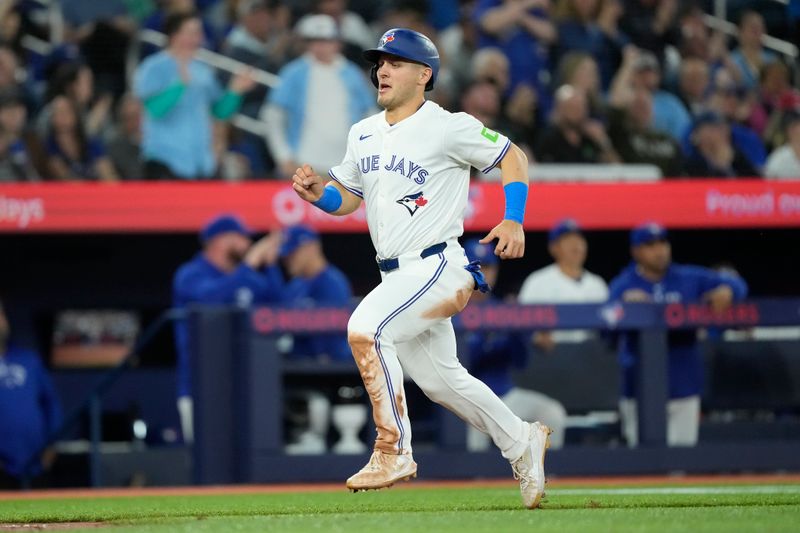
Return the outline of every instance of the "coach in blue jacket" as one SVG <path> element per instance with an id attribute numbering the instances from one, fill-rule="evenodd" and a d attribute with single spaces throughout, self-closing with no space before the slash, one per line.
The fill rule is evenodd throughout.
<path id="1" fill-rule="evenodd" d="M 48 437 L 61 425 L 62 415 L 60 403 L 48 374 L 37 354 L 9 343 L 10 328 L 0 302 L 0 488 L 18 488 L 28 460 L 46 444 Z M 40 461 L 35 463 L 30 474 L 37 475 L 52 462 L 53 454 L 47 451 Z"/>
<path id="2" fill-rule="evenodd" d="M 736 300 L 744 298 L 747 294 L 747 285 L 742 279 L 699 266 L 676 264 L 672 262 L 670 245 L 666 229 L 654 222 L 635 227 L 630 234 L 631 253 L 634 261 L 610 283 L 610 301 L 669 303 L 706 301 L 716 311 L 724 311 Z M 668 336 L 668 370 L 667 441 L 669 446 L 694 446 L 698 439 L 700 408 L 700 397 L 703 381 L 703 362 L 696 331 L 671 331 Z M 619 337 L 619 355 L 622 373 L 622 397 L 620 401 L 620 411 L 623 433 L 630 447 L 638 443 L 636 375 L 639 355 L 637 334 L 627 333 Z"/>
<path id="3" fill-rule="evenodd" d="M 237 217 L 230 215 L 221 215 L 209 222 L 201 231 L 200 238 L 203 248 L 193 259 L 179 267 L 173 279 L 173 307 L 183 308 L 190 304 L 226 304 L 246 307 L 280 301 L 283 282 L 277 263 L 280 243 L 280 233 L 271 234 L 252 244 L 251 232 Z M 175 336 L 177 355 L 177 385 L 178 407 L 185 442 L 193 442 L 192 407 L 188 328 L 186 320 L 178 320 L 175 325 Z"/>

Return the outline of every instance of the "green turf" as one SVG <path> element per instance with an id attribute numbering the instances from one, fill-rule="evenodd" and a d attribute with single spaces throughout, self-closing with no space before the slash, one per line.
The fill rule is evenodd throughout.
<path id="1" fill-rule="evenodd" d="M 797 531 L 800 520 L 800 484 L 778 486 L 672 487 L 655 488 L 640 494 L 642 487 L 633 487 L 633 493 L 605 487 L 550 488 L 539 510 L 531 511 L 520 508 L 518 492 L 512 488 L 420 488 L 351 494 L 347 492 L 287 493 L 246 495 L 181 496 L 24 500 L 0 501 L 0 523 L 83 521 L 108 521 L 114 532 L 221 531 L 311 531 L 359 533 L 363 531 L 443 532 L 504 531 L 570 532 L 603 531 L 623 532 L 680 531 L 704 532 L 757 531 Z"/>

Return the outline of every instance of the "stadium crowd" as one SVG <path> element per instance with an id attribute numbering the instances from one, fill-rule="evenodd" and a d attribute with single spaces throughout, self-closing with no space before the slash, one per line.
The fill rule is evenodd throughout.
<path id="1" fill-rule="evenodd" d="M 731 178 L 800 179 L 800 95 L 797 64 L 763 47 L 766 19 L 743 0 L 737 4 L 738 38 L 729 38 L 708 29 L 703 3 L 675 0 L 83 0 L 0 0 L 0 182 L 63 181 L 287 179 L 301 161 L 328 168 L 339 162 L 351 124 L 378 110 L 361 50 L 372 47 L 386 28 L 407 26 L 433 37 L 442 55 L 442 68 L 431 98 L 448 109 L 468 111 L 488 127 L 506 133 L 535 163 L 630 163 L 654 165 L 665 178 Z M 344 305 L 353 297 L 347 278 L 324 257 L 318 235 L 311 228 L 293 227 L 252 242 L 252 233 L 235 217 L 221 217 L 202 229 L 200 252 L 175 273 L 172 304 L 179 308 L 194 303 L 317 305 Z M 566 219 L 551 229 L 547 241 L 554 263 L 529 274 L 515 301 L 526 304 L 547 303 L 706 301 L 720 311 L 748 294 L 742 278 L 698 267 L 673 264 L 666 229 L 651 223 L 630 232 L 631 263 L 609 283 L 584 269 L 588 244 L 577 222 Z M 558 401 L 539 392 L 512 386 L 510 370 L 526 365 L 529 343 L 542 353 L 591 338 L 589 332 L 537 331 L 532 337 L 483 333 L 469 338 L 470 369 L 515 408 L 532 408 L 555 429 L 554 447 L 563 444 L 566 410 Z M 695 332 L 669 338 L 670 372 L 668 443 L 694 446 L 698 438 L 702 362 Z M 46 408 L 29 422 L 50 432 L 62 415 L 51 398 L 50 381 L 19 378 L 23 371 L 42 376 L 29 354 L 5 342 L 10 331 L 0 310 L 0 404 L 11 405 L 22 397 Z M 639 356 L 631 338 L 614 339 L 624 381 L 619 405 L 626 442 L 637 443 L 635 374 Z M 192 442 L 188 329 L 179 321 L 176 330 L 179 376 L 177 395 L 184 440 Z M 339 335 L 316 338 L 296 337 L 284 351 L 288 356 L 350 361 L 349 348 Z M 800 11 L 792 1 L 785 18 L 770 21 L 770 33 L 800 37 Z M 489 279 L 497 279 L 499 266 L 490 251 L 471 241 L 465 245 L 471 257 L 483 260 Z M 221 71 L 198 59 L 202 47 L 246 65 Z M 45 438 L 32 432 L 13 458 L 26 458 Z M 21 469 L 0 451 L 0 472 L 15 478 Z M 146 39 L 148 29 L 167 35 L 163 50 Z M 486 440 L 476 433 L 469 436 L 470 450 L 486 449 Z M 64 32 L 54 26 L 50 6 L 59 5 Z M 15 410 L 9 423 L 20 424 Z"/>
<path id="2" fill-rule="evenodd" d="M 0 181 L 73 180 L 284 178 L 302 160 L 330 167 L 344 151 L 340 144 L 351 124 L 376 110 L 361 50 L 373 46 L 384 29 L 403 25 L 433 36 L 442 54 L 442 72 L 431 98 L 450 110 L 466 110 L 492 128 L 505 132 L 538 163 L 643 163 L 657 166 L 665 177 L 756 177 L 787 179 L 800 177 L 800 92 L 797 88 L 797 65 L 761 44 L 768 25 L 745 1 L 730 3 L 738 23 L 738 38 L 727 37 L 706 26 L 704 3 L 675 0 L 265 0 L 60 0 L 61 25 L 54 26 L 48 1 L 0 0 Z M 201 46 L 279 77 L 274 84 L 255 83 L 255 70 L 244 68 L 234 72 L 213 69 L 196 59 Z M 793 40 L 800 18 L 796 3 L 791 2 L 785 17 L 769 19 L 769 32 Z M 169 35 L 164 52 L 145 38 L 145 29 Z M 242 129 L 230 121 L 240 112 L 262 127 Z"/>

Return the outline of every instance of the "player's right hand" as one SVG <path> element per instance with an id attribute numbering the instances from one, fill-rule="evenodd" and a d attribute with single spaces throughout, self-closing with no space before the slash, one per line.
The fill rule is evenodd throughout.
<path id="1" fill-rule="evenodd" d="M 310 165 L 306 164 L 297 169 L 292 177 L 292 184 L 293 188 L 300 198 L 309 202 L 315 202 L 320 199 L 324 191 L 324 185 L 323 178 L 317 174 L 315 172 Z"/>

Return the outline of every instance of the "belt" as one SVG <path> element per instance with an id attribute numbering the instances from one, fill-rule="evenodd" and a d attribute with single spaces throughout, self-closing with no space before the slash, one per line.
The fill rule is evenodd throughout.
<path id="1" fill-rule="evenodd" d="M 395 257 L 396 258 L 384 259 L 377 259 L 379 270 L 385 272 L 389 272 L 399 268 L 400 265 L 399 258 Z M 425 258 L 442 252 L 447 246 L 447 242 L 441 242 L 428 247 L 422 250 L 419 257 L 423 259 Z"/>

